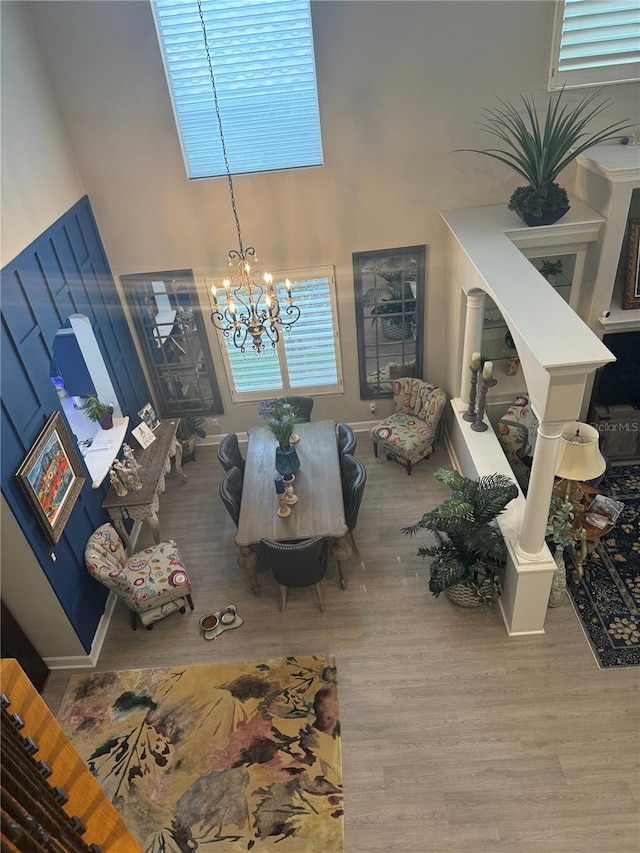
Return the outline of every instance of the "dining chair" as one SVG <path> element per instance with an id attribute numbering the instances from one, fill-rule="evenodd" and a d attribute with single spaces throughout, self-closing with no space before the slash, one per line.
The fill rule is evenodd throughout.
<path id="1" fill-rule="evenodd" d="M 230 433 L 221 440 L 217 453 L 217 456 L 225 471 L 229 471 L 232 467 L 238 467 L 243 474 L 245 466 L 245 460 L 239 448 L 238 438 L 236 433 Z"/>
<path id="2" fill-rule="evenodd" d="M 355 453 L 357 441 L 356 434 L 348 424 L 342 423 L 338 423 L 337 428 L 337 433 L 338 449 L 340 460 L 346 454 L 353 456 Z"/>
<path id="3" fill-rule="evenodd" d="M 175 541 L 171 540 L 157 544 L 138 552 L 127 558 L 122 540 L 112 525 L 107 522 L 95 530 L 87 542 L 84 553 L 85 566 L 93 578 L 113 592 L 131 611 L 132 629 L 136 631 L 138 619 L 150 631 L 155 622 L 179 610 L 184 614 L 187 602 L 190 609 L 194 609 L 191 593 L 191 583 Z"/>
<path id="4" fill-rule="evenodd" d="M 327 572 L 328 552 L 328 542 L 320 536 L 310 539 L 293 542 L 279 542 L 266 539 L 261 540 L 265 555 L 280 590 L 280 611 L 284 612 L 286 605 L 288 587 L 299 587 L 314 586 L 320 611 L 325 612 L 321 591 L 320 582 Z"/>
<path id="5" fill-rule="evenodd" d="M 311 422 L 311 414 L 314 404 L 314 398 L 310 396 L 289 396 L 284 399 L 292 405 L 301 421 L 302 422 Z"/>
<path id="6" fill-rule="evenodd" d="M 242 495 L 243 481 L 242 471 L 237 467 L 231 467 L 223 476 L 220 482 L 219 489 L 220 496 L 226 508 L 236 527 L 238 527 Z"/>
<path id="7" fill-rule="evenodd" d="M 342 457 L 342 484 L 345 520 L 347 526 L 349 538 L 356 554 L 360 554 L 353 532 L 356 526 L 360 507 L 367 478 L 366 468 L 361 461 L 354 456 L 346 454 Z"/>

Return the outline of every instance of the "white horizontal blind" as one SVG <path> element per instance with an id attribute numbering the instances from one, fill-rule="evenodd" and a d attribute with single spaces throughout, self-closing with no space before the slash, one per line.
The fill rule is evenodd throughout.
<path id="1" fill-rule="evenodd" d="M 550 91 L 564 87 L 573 88 L 640 80 L 640 3 L 636 0 L 565 0 L 557 5 L 550 75 Z"/>
<path id="2" fill-rule="evenodd" d="M 283 320 L 286 321 L 286 292 L 284 284 L 286 278 L 290 279 L 295 304 L 301 309 L 300 317 L 289 332 L 283 330 L 277 349 L 272 348 L 265 335 L 266 350 L 259 355 L 250 349 L 250 341 L 244 354 L 219 331 L 233 402 L 256 400 L 273 395 L 303 392 L 318 393 L 334 392 L 342 389 L 333 273 L 325 267 L 326 273 L 320 270 L 308 271 L 307 276 L 298 271 L 274 274 Z"/>
<path id="3" fill-rule="evenodd" d="M 202 5 L 231 174 L 239 174 L 319 165 L 323 162 L 310 7 L 310 0 L 202 0 Z M 151 0 L 177 125 L 189 178 L 202 178 L 226 174 L 201 25 L 196 0 Z"/>

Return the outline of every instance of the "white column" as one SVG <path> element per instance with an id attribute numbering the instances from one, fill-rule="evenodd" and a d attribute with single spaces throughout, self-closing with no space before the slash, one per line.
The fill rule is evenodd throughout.
<path id="1" fill-rule="evenodd" d="M 518 556 L 526 560 L 539 560 L 544 548 L 546 527 L 554 480 L 559 444 L 563 423 L 543 423 L 539 424 L 526 500 L 526 506 L 519 540 L 515 549 Z"/>
<path id="2" fill-rule="evenodd" d="M 483 330 L 485 297 L 484 291 L 476 290 L 466 294 L 466 309 L 461 379 L 461 389 L 460 396 L 463 403 L 468 404 L 469 400 L 470 382 L 471 375 L 469 367 L 471 363 L 472 353 L 481 351 Z"/>

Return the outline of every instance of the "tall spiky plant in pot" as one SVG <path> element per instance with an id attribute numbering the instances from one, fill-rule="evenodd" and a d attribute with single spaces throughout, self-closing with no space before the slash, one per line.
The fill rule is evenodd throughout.
<path id="1" fill-rule="evenodd" d="M 479 122 L 480 127 L 502 143 L 502 147 L 479 149 L 459 149 L 455 150 L 482 154 L 504 163 L 525 179 L 527 184 L 516 189 L 509 200 L 508 207 L 517 213 L 526 224 L 532 226 L 547 225 L 559 220 L 570 208 L 567 192 L 555 181 L 561 171 L 587 149 L 614 137 L 632 126 L 627 119 L 614 122 L 596 133 L 588 133 L 586 127 L 612 104 L 608 99 L 602 100 L 600 90 L 586 95 L 574 106 L 564 101 L 564 87 L 557 95 L 550 97 L 543 122 L 539 117 L 533 99 L 520 95 L 523 106 L 520 111 L 509 101 L 499 99 L 501 107 L 485 110 L 483 122 Z"/>

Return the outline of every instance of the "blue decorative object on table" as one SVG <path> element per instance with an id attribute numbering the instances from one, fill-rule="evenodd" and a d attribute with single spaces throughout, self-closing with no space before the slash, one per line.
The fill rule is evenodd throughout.
<path id="1" fill-rule="evenodd" d="M 277 471 L 283 475 L 295 474 L 300 469 L 300 461 L 295 446 L 291 444 L 284 448 L 278 445 L 275 451 L 275 466 Z"/>

